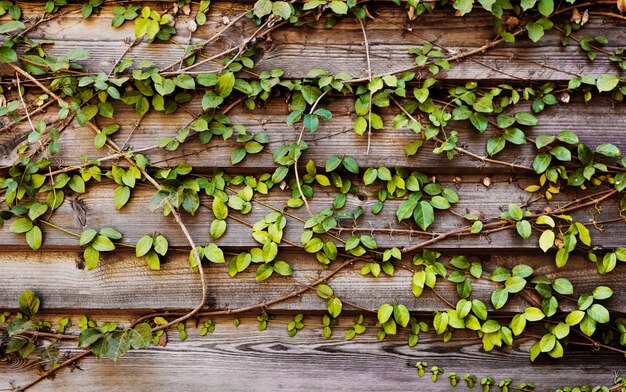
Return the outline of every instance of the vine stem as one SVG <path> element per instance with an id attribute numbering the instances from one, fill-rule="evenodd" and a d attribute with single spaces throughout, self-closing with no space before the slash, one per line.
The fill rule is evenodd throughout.
<path id="1" fill-rule="evenodd" d="M 296 182 L 297 187 L 300 194 L 300 196 L 304 203 L 308 213 L 312 218 L 314 215 L 309 206 L 307 199 L 302 190 L 300 178 L 298 171 L 298 167 L 299 155 L 294 160 L 294 171 Z M 309 114 L 312 114 L 315 110 L 318 104 L 321 100 L 331 89 L 327 89 L 318 97 L 310 109 Z M 303 124 L 297 142 L 299 146 L 302 141 L 304 134 L 305 128 Z"/>
<path id="2" fill-rule="evenodd" d="M 166 329 L 178 323 L 186 320 L 201 310 L 205 303 L 207 298 L 206 278 L 202 266 L 202 261 L 197 250 L 195 243 L 181 217 L 179 213 L 169 200 L 165 200 L 174 218 L 190 245 L 193 255 L 196 260 L 200 277 L 202 294 L 199 304 L 192 310 L 186 314 L 166 324 L 155 327 L 153 331 Z M 8 63 L 9 66 L 19 73 L 28 78 L 60 103 L 65 101 L 28 73 L 14 64 Z M 144 169 L 138 167 L 140 171 L 151 184 L 159 191 L 162 189 L 159 183 Z M 107 137 L 107 144 L 120 153 L 120 148 L 114 141 Z M 85 124 L 100 135 L 101 131 L 96 125 L 89 121 Z M 137 167 L 136 163 L 131 159 L 126 156 L 126 160 L 132 165 Z"/>
<path id="3" fill-rule="evenodd" d="M 14 392 L 23 392 L 37 384 L 58 371 L 59 370 L 70 365 L 87 356 L 92 353 L 91 349 L 88 350 L 69 359 L 61 363 L 58 367 L 50 369 L 42 374 L 36 379 L 21 387 L 14 388 Z"/>
<path id="4" fill-rule="evenodd" d="M 361 18 L 357 18 L 359 22 L 362 32 L 364 40 L 364 44 L 366 52 L 367 67 L 368 75 L 368 80 L 371 84 L 372 78 L 372 71 L 370 53 L 369 48 L 369 44 L 363 20 Z M 371 133 L 372 125 L 371 127 L 372 107 L 372 102 L 373 94 L 370 87 L 369 93 L 368 114 L 368 126 L 367 149 L 366 154 L 369 155 L 370 148 L 371 144 Z"/>
<path id="5" fill-rule="evenodd" d="M 444 59 L 448 61 L 457 61 L 485 51 L 494 47 L 504 42 L 503 37 L 495 40 L 491 41 L 484 45 L 466 52 L 460 53 Z M 579 4 L 564 8 L 556 11 L 551 14 L 550 17 L 556 16 L 567 12 L 571 10 L 591 6 L 611 4 L 615 4 L 615 0 L 601 0 L 597 1 L 593 1 Z M 417 65 L 398 70 L 386 72 L 375 76 L 375 77 L 379 77 L 401 73 L 428 66 L 433 64 L 435 61 L 430 61 L 420 66 Z M 348 83 L 358 83 L 368 81 L 369 77 L 363 77 L 362 78 L 358 78 L 345 82 Z M 527 27 L 523 27 L 512 33 L 512 36 L 516 37 L 527 31 Z"/>
<path id="6" fill-rule="evenodd" d="M 481 156 L 459 147 L 455 146 L 454 149 L 458 152 L 469 156 L 478 160 L 482 162 L 487 162 L 510 167 L 516 169 L 535 172 L 533 168 L 508 162 L 502 161 L 497 160 L 486 157 Z M 394 97 L 390 97 L 396 106 L 408 117 L 412 120 L 419 122 L 415 117 L 410 114 Z M 445 142 L 436 137 L 432 138 L 439 143 L 443 143 Z"/>
<path id="7" fill-rule="evenodd" d="M 335 275 L 348 266 L 361 259 L 361 257 L 353 257 L 343 262 L 333 270 L 324 276 L 316 280 L 302 288 L 280 297 L 266 302 L 235 309 L 228 309 L 200 312 L 195 315 L 200 316 L 207 317 L 223 315 L 230 315 L 243 313 L 258 309 L 265 309 L 275 304 L 283 302 L 300 295 L 314 288 L 313 287 L 331 279 Z M 175 312 L 171 313 L 162 313 L 154 313 L 143 316 L 133 322 L 132 326 L 157 316 L 176 316 L 180 314 Z"/>

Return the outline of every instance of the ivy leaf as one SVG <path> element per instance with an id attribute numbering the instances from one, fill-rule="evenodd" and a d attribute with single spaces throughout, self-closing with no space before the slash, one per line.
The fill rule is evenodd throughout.
<path id="1" fill-rule="evenodd" d="M 218 239 L 225 233 L 227 226 L 227 225 L 225 220 L 216 219 L 211 223 L 210 232 L 211 236 L 214 240 Z"/>
<path id="2" fill-rule="evenodd" d="M 534 158 L 533 163 L 533 168 L 537 174 L 540 174 L 546 171 L 550 164 L 553 156 L 547 153 L 540 153 Z"/>
<path id="3" fill-rule="evenodd" d="M 30 219 L 26 218 L 17 218 L 11 225 L 9 229 L 11 232 L 20 234 L 21 233 L 25 233 L 29 231 L 33 228 L 33 223 Z"/>
<path id="4" fill-rule="evenodd" d="M 137 242 L 136 247 L 136 256 L 139 257 L 146 255 L 150 250 L 152 247 L 154 241 L 153 237 L 147 235 L 145 236 L 144 236 Z"/>
<path id="5" fill-rule="evenodd" d="M 521 220 L 516 223 L 516 229 L 518 234 L 524 239 L 525 239 L 529 238 L 532 232 L 532 228 L 530 223 L 526 220 Z"/>
<path id="6" fill-rule="evenodd" d="M 434 221 L 434 212 L 433 208 L 430 203 L 425 201 L 421 201 L 415 208 L 413 213 L 413 217 L 415 221 L 419 226 L 422 230 L 426 230 Z"/>
<path id="7" fill-rule="evenodd" d="M 390 318 L 394 311 L 394 309 L 392 305 L 386 304 L 384 304 L 379 307 L 377 314 L 377 317 L 380 324 L 387 322 Z"/>
<path id="8" fill-rule="evenodd" d="M 603 74 L 598 77 L 596 84 L 597 88 L 599 92 L 606 92 L 611 91 L 616 88 L 619 82 L 619 78 L 617 76 L 610 74 Z"/>
<path id="9" fill-rule="evenodd" d="M 548 251 L 553 245 L 555 240 L 555 235 L 553 231 L 551 230 L 545 230 L 541 235 L 539 241 L 539 245 L 541 249 L 542 249 L 544 253 Z"/>
<path id="10" fill-rule="evenodd" d="M 526 112 L 519 112 L 515 114 L 515 119 L 519 124 L 529 126 L 534 126 L 538 125 L 538 121 L 535 116 L 530 113 Z"/>
<path id="11" fill-rule="evenodd" d="M 40 300 L 33 291 L 29 290 L 24 290 L 26 291 L 21 292 L 18 298 L 18 304 L 22 312 L 29 316 L 34 316 L 38 312 L 40 305 Z"/>
<path id="12" fill-rule="evenodd" d="M 594 304 L 589 308 L 587 310 L 587 315 L 597 322 L 602 324 L 610 321 L 610 316 L 608 310 L 602 305 L 598 304 Z"/>
<path id="13" fill-rule="evenodd" d="M 111 251 L 115 249 L 115 246 L 109 238 L 103 235 L 98 235 L 95 239 L 91 244 L 92 247 L 97 250 L 102 252 Z"/>
<path id="14" fill-rule="evenodd" d="M 410 314 L 408 309 L 405 305 L 401 304 L 397 304 L 399 305 L 394 306 L 394 318 L 397 323 L 403 327 L 407 326 L 410 320 Z"/>
<path id="15" fill-rule="evenodd" d="M 210 261 L 214 263 L 225 263 L 225 258 L 223 252 L 216 244 L 212 243 L 207 246 L 204 250 L 204 256 Z"/>
<path id="16" fill-rule="evenodd" d="M 539 0 L 538 9 L 541 14 L 547 17 L 548 16 L 552 14 L 554 10 L 554 0 Z"/>
<path id="17" fill-rule="evenodd" d="M 502 288 L 497 288 L 497 289 L 493 291 L 491 298 L 492 303 L 495 309 L 499 309 L 503 307 L 506 303 L 508 299 L 508 292 L 506 289 Z"/>
<path id="18" fill-rule="evenodd" d="M 4 63 L 17 62 L 18 59 L 17 54 L 13 49 L 6 47 L 0 47 L 0 63 Z"/>
<path id="19" fill-rule="evenodd" d="M 39 227 L 38 226 L 34 226 L 27 232 L 26 233 L 26 240 L 28 245 L 35 251 L 39 249 L 42 243 L 42 233 Z"/>
<path id="20" fill-rule="evenodd" d="M 87 229 L 82 232 L 80 237 L 79 244 L 80 246 L 84 246 L 90 243 L 95 237 L 98 233 L 96 230 L 92 229 Z"/>
<path id="21" fill-rule="evenodd" d="M 268 279 L 273 273 L 274 271 L 273 266 L 269 264 L 261 264 L 257 270 L 256 273 L 256 280 L 261 281 Z"/>
<path id="22" fill-rule="evenodd" d="M 596 147 L 596 152 L 605 156 L 610 157 L 617 157 L 621 155 L 621 152 L 615 145 L 608 143 L 604 144 L 601 144 Z"/>
<path id="23" fill-rule="evenodd" d="M 167 239 L 163 236 L 162 235 L 158 235 L 153 241 L 153 248 L 156 253 L 164 257 L 167 252 L 168 248 L 168 243 Z"/>
<path id="24" fill-rule="evenodd" d="M 529 38 L 534 42 L 536 42 L 543 37 L 544 33 L 544 29 L 543 26 L 538 23 L 527 23 L 527 25 L 526 26 Z"/>
<path id="25" fill-rule="evenodd" d="M 25 318 L 20 318 L 18 319 L 14 319 L 8 324 L 7 328 L 7 332 L 9 336 L 11 336 L 22 333 L 33 328 L 32 321 Z"/>
<path id="26" fill-rule="evenodd" d="M 342 303 L 340 299 L 336 297 L 333 297 L 328 301 L 327 308 L 330 315 L 334 318 L 338 317 L 340 314 L 342 310 Z"/>
<path id="27" fill-rule="evenodd" d="M 271 13 L 272 11 L 272 2 L 269 0 L 257 0 L 254 6 L 254 13 L 258 18 L 262 18 L 262 17 Z"/>
<path id="28" fill-rule="evenodd" d="M 335 13 L 340 15 L 344 15 L 347 14 L 348 10 L 348 6 L 344 1 L 338 0 L 332 0 L 328 5 L 331 10 Z"/>
<path id="29" fill-rule="evenodd" d="M 119 186 L 115 189 L 114 194 L 114 201 L 116 209 L 121 209 L 128 201 L 130 197 L 131 191 L 130 193 L 130 188 L 127 186 Z"/>
<path id="30" fill-rule="evenodd" d="M 157 254 L 154 250 L 150 250 L 145 256 L 145 259 L 147 264 L 151 270 L 160 270 L 160 262 L 159 258 Z"/>
<path id="31" fill-rule="evenodd" d="M 99 251 L 94 248 L 95 247 L 89 246 L 84 250 L 83 256 L 85 261 L 85 265 L 87 269 L 88 270 L 92 270 L 97 267 L 97 266 L 99 262 Z"/>
<path id="32" fill-rule="evenodd" d="M 472 11 L 474 0 L 456 0 L 453 6 L 459 13 L 462 16 Z"/>
<path id="33" fill-rule="evenodd" d="M 574 293 L 573 286 L 570 281 L 564 278 L 556 278 L 552 286 L 554 290 L 558 293 L 564 295 L 571 295 Z"/>
<path id="34" fill-rule="evenodd" d="M 286 262 L 284 261 L 276 261 L 273 266 L 275 272 L 282 276 L 291 276 L 293 273 L 292 267 Z"/>
<path id="35" fill-rule="evenodd" d="M 134 349 L 146 348 L 150 345 L 152 338 L 152 331 L 150 325 L 147 323 L 140 323 L 133 328 L 128 330 L 129 335 L 130 339 L 130 346 Z"/>

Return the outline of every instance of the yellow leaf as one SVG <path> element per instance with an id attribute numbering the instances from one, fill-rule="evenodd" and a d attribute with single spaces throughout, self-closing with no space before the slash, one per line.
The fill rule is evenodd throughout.
<path id="1" fill-rule="evenodd" d="M 527 192 L 534 192 L 538 191 L 541 187 L 537 185 L 531 185 L 523 189 Z"/>

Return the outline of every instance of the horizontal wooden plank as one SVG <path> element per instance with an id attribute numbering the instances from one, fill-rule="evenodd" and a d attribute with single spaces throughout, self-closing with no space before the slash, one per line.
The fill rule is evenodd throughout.
<path id="1" fill-rule="evenodd" d="M 375 18 L 366 22 L 366 31 L 370 47 L 372 72 L 376 74 L 404 69 L 414 64 L 414 58 L 407 53 L 409 49 L 430 42 L 449 51 L 451 55 L 479 48 L 495 38 L 490 13 L 473 12 L 466 17 L 454 17 L 451 9 L 436 10 L 431 14 L 422 15 L 413 22 L 408 21 L 406 12 L 388 2 L 368 5 L 370 13 Z M 256 71 L 283 69 L 288 77 L 299 78 L 305 76 L 311 68 L 322 68 L 334 73 L 346 72 L 355 77 L 367 77 L 367 66 L 362 29 L 352 17 L 345 17 L 332 29 L 323 28 L 324 19 L 296 28 L 284 27 L 257 41 Z M 607 56 L 601 55 L 591 63 L 575 42 L 565 47 L 561 45 L 559 32 L 552 28 L 539 43 L 533 43 L 521 36 L 516 43 L 504 45 L 456 65 L 442 76 L 449 79 L 506 80 L 545 80 L 564 81 L 580 74 L 599 75 L 613 68 Z M 82 19 L 78 10 L 51 21 L 27 34 L 33 40 L 54 38 L 56 44 L 46 49 L 50 54 L 61 55 L 71 49 L 81 47 L 91 50 L 92 58 L 82 62 L 88 71 L 109 73 L 117 59 L 125 53 L 128 41 L 133 39 L 133 24 L 128 22 L 118 29 L 111 28 L 111 7 L 105 7 L 97 18 Z M 225 20 L 234 19 L 250 6 L 228 1 L 212 3 L 207 23 L 199 27 L 189 41 L 189 23 L 195 15 L 195 9 L 190 16 L 177 15 L 178 46 L 168 42 L 138 45 L 132 48 L 127 56 L 139 60 L 149 60 L 161 67 L 172 64 L 181 56 L 187 44 L 211 37 L 224 26 Z M 619 20 L 593 15 L 578 35 L 607 36 L 611 42 L 605 48 L 610 51 L 626 40 L 626 34 Z M 228 30 L 216 44 L 210 45 L 205 54 L 210 56 L 238 45 L 257 29 L 245 18 L 241 23 Z M 24 6 L 25 14 L 39 16 L 42 5 Z M 219 64 L 209 62 L 193 71 L 213 71 Z M 161 12 L 171 9 L 170 4 L 148 4 Z"/>
<path id="2" fill-rule="evenodd" d="M 116 186 L 110 183 L 91 184 L 86 194 L 69 195 L 63 204 L 50 218 L 51 222 L 77 234 L 88 228 L 114 227 L 124 234 L 123 243 L 134 244 L 144 235 L 158 232 L 166 236 L 173 247 L 188 247 L 188 242 L 171 217 L 163 217 L 161 212 L 149 213 L 149 201 L 154 192 L 148 185 L 136 187 L 128 205 L 116 212 L 114 204 L 114 190 Z M 484 185 L 484 176 L 462 176 L 456 184 L 451 176 L 439 176 L 438 181 L 442 187 L 455 189 L 461 201 L 452 208 L 462 216 L 468 211 L 477 211 L 482 213 L 486 219 L 495 218 L 512 203 L 523 204 L 534 197 L 523 189 L 537 181 L 531 177 L 492 176 L 489 188 Z M 397 223 L 396 210 L 401 200 L 388 200 L 380 214 L 372 215 L 371 209 L 376 199 L 369 198 L 363 193 L 358 195 L 348 195 L 345 210 L 352 211 L 361 206 L 365 213 L 358 221 L 359 233 L 383 231 L 374 235 L 380 247 L 407 247 L 432 238 L 432 235 L 415 233 L 417 226 Z M 436 249 L 460 249 L 471 250 L 500 249 L 538 249 L 537 234 L 525 241 L 508 230 L 492 233 L 487 236 L 451 236 L 430 246 Z M 203 195 L 201 200 L 207 207 L 201 206 L 194 217 L 184 216 L 185 223 L 197 245 L 210 241 L 209 229 L 214 217 L 207 197 Z M 229 219 L 225 235 L 216 241 L 221 247 L 253 247 L 259 244 L 253 239 L 251 227 Z M 597 235 L 597 229 L 591 229 L 594 245 L 609 248 L 622 246 L 626 228 L 623 222 L 617 221 L 603 225 L 605 231 L 612 235 Z M 589 211 L 595 211 L 593 206 L 574 212 L 571 216 L 583 223 L 619 218 L 618 200 L 611 199 L 602 203 L 602 212 L 592 216 Z M 42 224 L 45 250 L 78 248 L 78 239 L 65 233 Z M 429 229 L 436 233 L 444 233 L 466 227 L 469 223 L 461 217 L 445 211 L 437 211 L 434 225 Z M 528 209 L 534 213 L 540 213 L 549 206 L 554 209 L 557 203 L 566 203 L 586 194 L 572 191 L 559 194 L 549 205 L 544 199 L 535 202 Z M 0 245 L 7 250 L 28 249 L 22 234 L 10 233 L 8 223 L 2 230 Z M 291 194 L 288 190 L 272 189 L 267 196 L 257 196 L 258 200 L 279 210 L 284 209 Z M 311 209 L 315 214 L 331 206 L 336 193 L 318 188 L 314 197 L 308 201 Z M 254 202 L 251 212 L 245 215 L 234 214 L 251 226 L 274 210 Z M 303 230 L 303 223 L 289 217 L 283 239 L 298 244 Z M 342 237 L 347 238 L 354 227 L 351 219 L 339 221 Z M 309 217 L 304 207 L 292 212 L 303 220 Z M 389 232 L 388 229 L 406 229 Z"/>
<path id="3" fill-rule="evenodd" d="M 370 391 L 450 391 L 447 373 L 454 372 L 460 375 L 472 372 L 479 377 L 492 376 L 498 381 L 510 376 L 516 385 L 523 382 L 536 382 L 538 392 L 568 385 L 612 385 L 614 372 L 622 368 L 623 358 L 619 354 L 603 351 L 592 353 L 570 345 L 565 352 L 566 358 L 555 360 L 539 359 L 531 366 L 527 353 L 534 339 L 519 338 L 514 347 L 484 353 L 475 334 L 456 334 L 452 341 L 445 344 L 431 334 L 422 334 L 416 348 L 408 348 L 404 334 L 377 342 L 374 327 L 351 342 L 343 340 L 344 328 L 336 328 L 331 339 L 325 341 L 318 326 L 307 326 L 292 338 L 287 337 L 285 325 L 287 318 L 280 318 L 270 323 L 266 331 L 258 332 L 255 318 L 244 318 L 237 329 L 229 319 L 216 319 L 217 325 L 214 333 L 203 337 L 198 336 L 198 329 L 189 329 L 187 341 L 181 343 L 176 333 L 169 333 L 167 346 L 129 352 L 117 362 L 88 358 L 80 362 L 80 371 L 62 370 L 52 379 L 41 382 L 32 391 L 69 390 L 109 391 L 127 389 L 131 379 L 135 391 L 172 390 L 200 391 L 208 389 L 257 391 L 280 390 L 322 390 L 345 391 L 362 390 L 365 384 Z M 23 385 L 37 376 L 37 359 L 20 360 L 11 356 L 0 361 L 0 385 Z M 416 361 L 427 361 L 430 366 L 444 367 L 446 374 L 435 383 L 430 380 L 430 374 L 423 378 L 418 377 L 415 367 Z M 305 316 L 305 323 L 320 324 L 319 317 Z M 78 352 L 63 345 L 62 352 Z"/>
<path id="4" fill-rule="evenodd" d="M 80 252 L 18 252 L 14 253 L 0 252 L 0 273 L 4 281 L 0 299 L 0 309 L 15 309 L 20 291 L 31 289 L 43 299 L 42 309 L 49 311 L 65 311 L 73 313 L 110 311 L 121 309 L 131 314 L 156 309 L 182 310 L 195 307 L 200 298 L 200 276 L 191 272 L 188 266 L 186 253 L 175 252 L 168 256 L 160 271 L 150 271 L 143 260 L 127 252 L 118 252 L 113 255 L 102 255 L 100 264 L 95 270 L 86 271 Z M 254 276 L 255 266 L 233 278 L 228 277 L 227 265 L 212 264 L 205 268 L 208 292 L 207 309 L 237 309 L 271 301 L 298 290 L 329 273 L 338 263 L 332 263 L 329 270 L 324 270 L 314 256 L 288 250 L 279 252 L 278 258 L 291 263 L 294 273 L 292 277 L 274 276 L 263 282 L 256 281 Z M 393 278 L 382 274 L 377 278 L 361 276 L 359 271 L 364 262 L 359 261 L 339 272 L 328 283 L 341 299 L 368 309 L 377 309 L 382 303 L 404 303 L 414 312 L 427 312 L 446 309 L 446 304 L 429 289 L 418 300 L 411 292 L 412 273 L 420 268 L 411 265 L 411 258 L 406 255 L 402 262 L 397 262 Z M 616 272 L 605 275 L 596 274 L 595 265 L 582 256 L 572 256 L 565 269 L 557 271 L 552 256 L 523 253 L 512 255 L 494 253 L 471 257 L 472 261 L 481 261 L 486 275 L 499 266 L 511 268 L 520 263 L 526 263 L 535 269 L 535 275 L 544 275 L 550 278 L 565 277 L 571 280 L 577 294 L 592 292 L 599 285 L 609 286 L 617 293 L 626 291 L 626 284 L 622 278 L 623 266 L 619 266 Z M 317 296 L 313 290 L 291 299 L 271 306 L 271 311 L 324 312 L 327 304 Z M 472 296 L 490 304 L 491 292 L 501 285 L 486 279 L 472 279 Z M 455 285 L 440 278 L 436 288 L 438 294 L 454 303 L 458 297 Z M 530 304 L 521 297 L 515 294 L 502 311 L 513 312 L 522 310 Z M 603 301 L 609 308 L 624 309 L 623 299 L 616 295 L 611 300 Z M 569 310 L 575 304 L 560 299 L 561 310 Z M 447 264 L 451 255 L 445 254 L 441 260 Z M 354 309 L 345 304 L 345 310 Z"/>
<path id="5" fill-rule="evenodd" d="M 355 158 L 363 168 L 380 166 L 417 168 L 421 171 L 443 173 L 483 173 L 510 172 L 510 167 L 489 163 L 485 164 L 474 158 L 460 155 L 450 161 L 444 154 L 438 155 L 432 153 L 433 143 L 427 142 L 414 156 L 406 157 L 405 147 L 419 138 L 411 129 L 392 129 L 393 117 L 401 111 L 394 106 L 380 111 L 387 129 L 373 132 L 369 153 L 367 136 L 359 136 L 353 131 L 354 115 L 354 101 L 350 98 L 333 98 L 321 105 L 333 112 L 333 120 L 323 123 L 315 133 L 306 132 L 303 139 L 310 145 L 303 155 L 302 162 L 312 159 L 321 167 L 333 155 L 349 155 Z M 231 166 L 232 171 L 273 171 L 275 167 L 272 154 L 278 146 L 295 142 L 301 129 L 287 126 L 285 120 L 289 113 L 283 98 L 271 99 L 255 111 L 250 111 L 241 106 L 232 111 L 229 115 L 234 124 L 243 124 L 251 132 L 266 132 L 270 142 L 263 153 L 249 156 L 236 166 L 230 165 L 230 157 L 237 144 L 234 140 L 225 141 L 217 137 L 204 146 L 193 136 L 175 151 L 168 151 L 160 148 L 144 152 L 152 163 L 158 165 L 173 165 L 185 161 L 199 171 Z M 602 97 L 596 97 L 591 105 L 578 102 L 555 105 L 538 115 L 539 125 L 525 129 L 527 136 L 533 138 L 540 134 L 553 134 L 568 129 L 578 134 L 582 142 L 594 147 L 603 143 L 613 143 L 626 150 L 626 138 L 618 125 L 622 120 L 623 105 L 617 105 Z M 188 125 L 194 119 L 183 110 L 170 115 L 152 112 L 140 120 L 131 108 L 124 105 L 116 105 L 116 114 L 113 120 L 101 121 L 101 127 L 113 122 L 121 124 L 121 129 L 112 137 L 119 145 L 137 150 L 157 145 L 162 137 L 173 137 L 178 130 Z M 79 126 L 75 122 L 62 132 L 59 142 L 59 153 L 51 158 L 56 167 L 83 164 L 82 153 L 90 159 L 103 158 L 111 153 L 107 148 L 95 149 L 93 141 L 95 134 L 91 129 Z M 481 135 L 468 121 L 450 122 L 447 129 L 459 131 L 459 146 L 479 156 L 486 156 L 486 140 L 493 134 L 490 130 Z M 0 166 L 11 165 L 17 156 L 17 149 L 25 143 L 30 132 L 29 124 L 25 122 L 10 131 L 0 133 Z M 494 158 L 530 167 L 537 151 L 533 143 L 520 146 L 509 145 Z M 194 113 L 202 113 L 199 96 L 187 106 Z M 104 166 L 115 164 L 126 165 L 125 160 L 103 161 Z M 43 117 L 52 123 L 56 112 L 52 111 Z M 529 110 L 525 104 L 514 111 Z"/>

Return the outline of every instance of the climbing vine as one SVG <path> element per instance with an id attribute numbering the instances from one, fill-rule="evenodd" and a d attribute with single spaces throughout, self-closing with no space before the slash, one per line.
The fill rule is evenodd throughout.
<path id="1" fill-rule="evenodd" d="M 420 334 L 435 334 L 447 343 L 460 330 L 472 331 L 486 352 L 514 344 L 519 336 L 534 338 L 529 354 L 531 362 L 540 356 L 563 357 L 571 345 L 626 354 L 626 318 L 607 304 L 615 290 L 603 284 L 581 293 L 567 278 L 548 276 L 523 263 L 508 267 L 490 265 L 471 255 L 447 254 L 436 246 L 451 238 L 479 238 L 506 233 L 508 239 L 550 255 L 556 270 L 566 269 L 572 254 L 583 254 L 600 275 L 611 273 L 626 259 L 626 247 L 604 247 L 595 235 L 602 224 L 623 221 L 626 208 L 626 160 L 614 143 L 584 144 L 572 130 L 554 129 L 545 134 L 531 133 L 549 107 L 575 100 L 622 105 L 626 89 L 624 47 L 606 50 L 611 37 L 585 35 L 584 26 L 593 13 L 620 20 L 626 7 L 623 1 L 594 2 L 539 0 L 392 1 L 410 22 L 437 11 L 460 17 L 474 12 L 493 20 L 493 38 L 481 47 L 459 52 L 432 42 L 407 50 L 413 66 L 376 75 L 372 69 L 367 28 L 374 4 L 368 1 L 316 0 L 297 2 L 259 0 L 224 20 L 222 28 L 212 37 L 192 40 L 195 31 L 211 17 L 212 2 L 182 0 L 161 6 L 91 0 L 79 7 L 64 0 L 51 0 L 35 7 L 41 18 L 26 18 L 19 3 L 5 0 L 0 2 L 0 33 L 4 40 L 1 50 L 0 113 L 6 120 L 0 133 L 28 124 L 29 134 L 16 148 L 14 161 L 0 169 L 0 226 L 6 238 L 20 238 L 33 252 L 45 248 L 47 234 L 57 230 L 80 247 L 87 271 L 103 264 L 102 253 L 128 248 L 153 271 L 173 252 L 188 252 L 190 272 L 199 274 L 203 293 L 193 311 L 144 315 L 129 325 L 96 322 L 84 316 L 74 326 L 70 316 L 51 323 L 40 316 L 40 298 L 26 287 L 17 300 L 19 311 L 1 313 L 1 355 L 38 356 L 48 365 L 46 371 L 32 382 L 14 389 L 24 390 L 89 354 L 116 361 L 130 350 L 164 344 L 174 329 L 183 341 L 187 339 L 186 319 L 202 318 L 198 333 L 203 337 L 217 328 L 211 317 L 258 312 L 259 331 L 273 321 L 270 307 L 313 290 L 328 310 L 321 320 L 322 335 L 328 339 L 341 327 L 350 341 L 372 328 L 380 341 L 391 335 L 405 335 L 410 348 L 419 344 Z M 428 153 L 525 174 L 534 181 L 525 187 L 528 202 L 504 204 L 498 216 L 471 209 L 461 210 L 465 201 L 454 186 L 462 179 L 440 180 L 447 175 L 405 167 L 365 166 L 348 151 L 319 162 L 310 158 L 308 137 L 323 127 L 331 127 L 340 113 L 332 113 L 332 99 L 350 99 L 351 132 L 367 141 L 368 154 L 376 134 L 396 129 L 411 130 L 412 140 L 403 147 L 407 158 Z M 574 74 L 565 84 L 454 82 L 442 77 L 459 62 L 495 47 L 520 40 L 540 41 L 548 30 L 558 31 L 562 45 L 576 45 L 589 62 L 608 57 L 613 70 L 596 76 Z M 359 21 L 367 64 L 366 77 L 313 68 L 302 78 L 289 77 L 281 68 L 256 73 L 257 43 L 279 29 L 318 23 L 329 29 L 345 18 Z M 75 232 L 53 218 L 72 195 L 86 195 L 100 184 L 112 184 L 114 209 L 124 212 L 146 188 L 151 190 L 148 210 L 173 218 L 187 242 L 185 246 L 171 246 L 166 234 L 159 232 L 139 233 L 137 242 L 127 240 L 123 229 L 100 225 Z M 256 281 L 292 276 L 299 264 L 284 257 L 283 244 L 315 256 L 320 265 L 319 278 L 284 296 L 236 309 L 215 310 L 207 308 L 207 264 L 225 264 L 223 272 L 232 277 L 253 270 Z M 76 11 L 86 20 L 111 11 L 111 30 L 132 24 L 134 37 L 108 72 L 95 73 L 80 64 L 92 56 L 88 48 L 74 48 L 60 56 L 47 49 L 54 41 L 29 39 L 29 32 Z M 356 264 L 362 276 L 393 276 L 398 268 L 413 276 L 407 290 L 416 300 L 430 292 L 440 299 L 441 308 L 428 315 L 413 311 L 408 303 L 383 303 L 372 309 L 352 302 L 333 289 L 332 279 Z M 119 114 L 125 104 L 141 118 L 155 111 L 166 115 L 186 111 L 192 119 L 145 148 L 133 149 L 115 135 L 129 125 Z M 235 121 L 229 114 L 236 106 L 252 112 L 279 96 L 289 109 L 283 120 L 295 133 L 276 144 L 266 133 Z M 221 143 L 233 146 L 226 170 L 203 171 L 182 160 L 170 165 L 152 161 L 151 153 Z M 59 141 L 73 121 L 93 134 L 93 146 L 110 154 L 99 158 L 83 156 L 80 164 L 64 165 L 53 159 L 60 151 Z M 166 66 L 129 57 L 133 46 L 171 42 L 179 36 L 189 36 L 182 56 Z M 448 374 L 451 385 L 512 388 L 512 379 Z M 241 22 L 254 26 L 236 45 L 211 56 L 205 51 Z M 234 225 L 247 227 L 256 245 L 235 251 L 219 243 Z M 201 210 L 212 214 L 207 242 L 196 243 L 185 222 Z M 243 168 L 253 156 L 271 155 L 273 170 L 261 173 Z M 364 219 L 392 211 L 399 227 L 363 226 Z M 524 146 L 533 153 L 530 165 L 507 160 L 507 153 Z M 309 325 L 311 316 L 297 314 L 287 324 L 289 337 Z M 444 368 L 418 361 L 418 375 L 430 372 L 434 381 L 444 376 Z M 485 140 L 481 151 L 472 151 L 465 142 L 475 136 L 459 130 L 462 124 Z M 527 305 L 505 317 L 494 317 L 494 310 L 505 309 L 514 297 Z M 67 339 L 86 351 L 66 359 L 60 354 Z M 487 300 L 474 295 L 473 286 L 484 280 L 493 288 Z M 410 237 L 406 246 L 387 245 L 378 235 Z M 363 197 L 374 199 L 370 208 L 352 207 L 348 200 Z M 456 297 L 443 297 L 437 289 L 444 284 L 454 284 Z M 267 201 L 267 195 L 287 194 L 279 207 Z M 563 205 L 557 195 L 574 191 L 577 198 Z M 265 212 L 262 220 L 248 221 L 255 206 Z M 604 207 L 610 211 L 610 220 L 595 219 Z M 592 222 L 582 219 L 581 211 L 594 210 Z M 188 104 L 198 102 L 203 111 L 194 114 Z M 534 390 L 533 383 L 522 383 L 516 389 Z M 625 390 L 623 378 L 616 377 L 617 390 Z M 183 31 L 176 18 L 187 19 L 187 30 Z M 550 204 L 542 210 L 534 207 L 539 200 Z M 53 107 L 54 119 L 41 114 Z M 214 71 L 198 70 L 208 62 Z M 492 179 L 485 177 L 482 184 L 489 188 Z"/>

